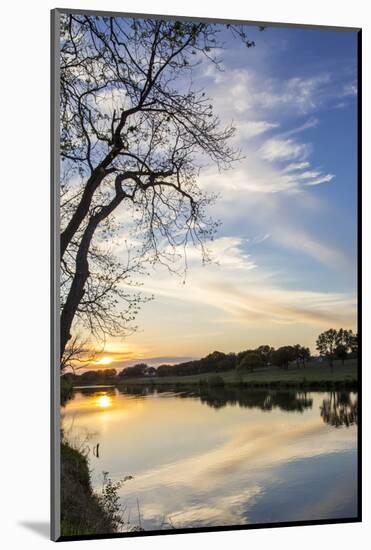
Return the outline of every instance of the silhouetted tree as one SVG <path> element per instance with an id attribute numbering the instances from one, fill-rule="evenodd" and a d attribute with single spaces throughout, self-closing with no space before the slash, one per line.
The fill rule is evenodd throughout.
<path id="1" fill-rule="evenodd" d="M 283 346 L 274 351 L 272 356 L 273 362 L 278 366 L 282 368 L 288 369 L 288 364 L 296 358 L 296 354 L 295 350 L 293 346 Z"/>
<path id="2" fill-rule="evenodd" d="M 221 26 L 208 23 L 70 14 L 61 16 L 60 59 L 60 113 L 61 118 L 60 147 L 62 164 L 61 177 L 61 357 L 71 336 L 72 326 L 77 318 L 97 337 L 122 334 L 131 327 L 141 302 L 141 294 L 127 291 L 127 287 L 136 283 L 132 277 L 148 263 L 162 262 L 171 269 L 179 249 L 192 241 L 200 246 L 206 259 L 205 243 L 213 236 L 217 225 L 207 216 L 206 208 L 214 198 L 203 193 L 197 185 L 198 166 L 195 159 L 209 159 L 222 169 L 230 166 L 240 155 L 227 144 L 234 131 L 232 127 L 222 128 L 204 91 L 193 87 L 192 72 L 203 57 L 218 66 L 218 56 L 222 45 Z M 143 243 L 138 247 L 127 244 L 126 261 L 118 261 L 109 245 L 122 225 L 113 215 L 121 207 L 129 228 Z M 243 26 L 228 25 L 229 30 L 249 47 L 254 45 L 247 37 Z"/>
<path id="3" fill-rule="evenodd" d="M 297 344 L 294 346 L 293 347 L 294 356 L 295 358 L 297 367 L 299 367 L 301 359 L 301 345 Z"/>
<path id="4" fill-rule="evenodd" d="M 138 377 L 144 376 L 147 369 L 148 369 L 148 365 L 144 363 L 140 363 L 133 366 L 124 368 L 119 374 L 120 379 L 121 378 Z"/>
<path id="5" fill-rule="evenodd" d="M 274 348 L 268 345 L 261 345 L 255 350 L 259 355 L 263 364 L 266 365 L 271 362 L 273 353 L 274 352 Z"/>
<path id="6" fill-rule="evenodd" d="M 348 350 L 346 345 L 340 343 L 336 345 L 335 352 L 335 357 L 341 360 L 343 365 L 344 365 L 344 362 L 348 355 Z"/>
<path id="7" fill-rule="evenodd" d="M 297 345 L 293 346 L 293 351 L 294 357 L 296 361 L 297 367 L 300 367 L 300 365 L 305 366 L 305 362 L 310 358 L 310 349 L 301 345 L 297 344 Z"/>
<path id="8" fill-rule="evenodd" d="M 96 356 L 96 353 L 91 351 L 88 340 L 81 337 L 80 334 L 76 334 L 69 342 L 61 358 L 61 373 L 65 372 L 69 367 L 74 373 L 82 368 L 87 368 L 94 360 Z"/>
<path id="9" fill-rule="evenodd" d="M 303 366 L 305 366 L 306 362 L 307 361 L 309 360 L 311 356 L 310 349 L 307 347 L 301 347 L 301 358 Z"/>
<path id="10" fill-rule="evenodd" d="M 337 330 L 331 329 L 319 335 L 316 343 L 317 348 L 321 355 L 327 358 L 332 369 L 333 367 L 333 361 L 334 357 L 341 359 L 343 364 L 349 353 L 349 352 L 357 354 L 358 346 L 358 336 L 354 334 L 351 330 L 341 328 Z"/>
<path id="11" fill-rule="evenodd" d="M 350 350 L 352 354 L 353 355 L 357 357 L 358 355 L 358 334 L 353 334 L 351 330 L 350 333 L 349 344 Z"/>
<path id="12" fill-rule="evenodd" d="M 239 363 L 237 368 L 240 370 L 247 370 L 251 372 L 252 372 L 263 364 L 262 359 L 260 354 L 254 351 L 245 354 L 243 358 L 240 363 Z"/>
<path id="13" fill-rule="evenodd" d="M 333 369 L 333 361 L 334 355 L 338 340 L 337 339 L 337 331 L 334 329 L 329 329 L 318 336 L 316 343 L 316 347 L 319 352 L 321 356 L 326 357 L 332 369 Z"/>

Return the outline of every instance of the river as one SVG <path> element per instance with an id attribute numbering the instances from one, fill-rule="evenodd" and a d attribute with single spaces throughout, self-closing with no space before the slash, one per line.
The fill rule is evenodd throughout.
<path id="1" fill-rule="evenodd" d="M 77 388 L 62 412 L 62 424 L 66 435 L 72 443 L 88 453 L 94 489 L 100 491 L 104 471 L 115 481 L 131 476 L 119 490 L 124 517 L 128 527 L 140 526 L 146 530 L 204 527 L 261 523 L 349 518 L 357 516 L 357 394 L 348 392 L 327 392 L 264 391 L 233 388 L 174 391 L 126 386 L 118 388 L 104 387 Z"/>

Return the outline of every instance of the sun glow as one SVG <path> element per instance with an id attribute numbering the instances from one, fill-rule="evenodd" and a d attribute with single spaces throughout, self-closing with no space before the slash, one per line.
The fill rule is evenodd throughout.
<path id="1" fill-rule="evenodd" d="M 107 365 L 112 363 L 113 361 L 114 360 L 110 357 L 105 356 L 105 357 L 100 358 L 99 360 L 95 361 L 95 364 L 100 365 Z"/>
<path id="2" fill-rule="evenodd" d="M 97 405 L 102 408 L 107 408 L 111 406 L 111 397 L 107 395 L 101 395 L 96 400 Z"/>

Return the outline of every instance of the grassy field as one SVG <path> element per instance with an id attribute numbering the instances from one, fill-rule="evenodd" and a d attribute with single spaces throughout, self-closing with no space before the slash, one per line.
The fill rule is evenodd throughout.
<path id="1" fill-rule="evenodd" d="M 342 365 L 341 361 L 335 361 L 333 370 L 325 363 L 312 363 L 307 365 L 303 368 L 291 367 L 287 370 L 280 369 L 274 366 L 265 368 L 251 372 L 238 372 L 234 370 L 220 373 L 208 373 L 197 375 L 185 376 L 128 378 L 121 384 L 126 385 L 132 384 L 171 385 L 184 385 L 186 386 L 203 383 L 216 383 L 215 376 L 222 378 L 225 385 L 238 385 L 264 387 L 270 386 L 274 387 L 279 386 L 306 386 L 310 387 L 323 386 L 355 386 L 358 380 L 357 373 L 357 360 L 348 360 Z"/>

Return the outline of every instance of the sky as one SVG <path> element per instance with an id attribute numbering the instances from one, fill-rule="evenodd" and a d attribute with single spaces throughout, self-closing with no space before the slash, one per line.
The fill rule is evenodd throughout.
<path id="1" fill-rule="evenodd" d="M 144 305 L 137 319 L 138 331 L 125 339 L 108 340 L 102 357 L 110 357 L 115 368 L 142 361 L 155 365 L 165 362 L 173 363 L 203 356 L 213 351 L 236 352 L 266 344 L 276 347 L 298 343 L 310 347 L 314 354 L 317 334 L 331 327 L 356 329 L 357 157 L 357 36 L 355 32 L 324 31 L 288 28 L 266 28 L 262 33 L 254 27 L 247 27 L 247 33 L 257 46 L 248 49 L 224 31 L 225 47 L 221 53 L 223 71 L 219 71 L 210 63 L 203 61 L 196 75 L 197 88 L 204 88 L 213 101 L 214 109 L 224 124 L 233 123 L 237 130 L 233 141 L 245 157 L 230 170 L 220 174 L 215 166 L 206 166 L 201 170 L 198 183 L 205 191 L 219 194 L 217 200 L 209 209 L 211 215 L 222 222 L 214 241 L 209 246 L 214 263 L 202 265 L 200 250 L 190 247 L 187 252 L 188 268 L 185 280 L 157 266 L 141 281 L 144 294 L 153 295 L 154 299 Z"/>

